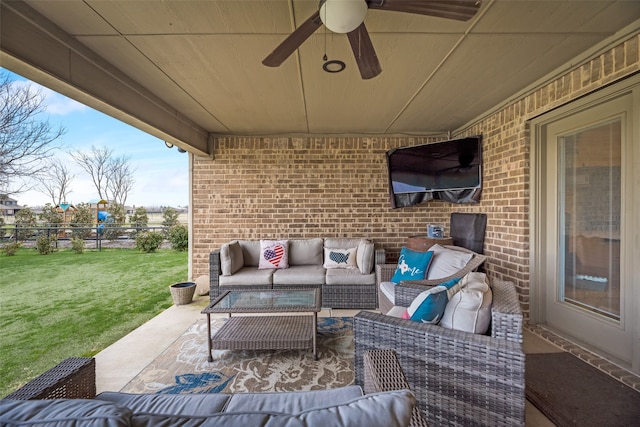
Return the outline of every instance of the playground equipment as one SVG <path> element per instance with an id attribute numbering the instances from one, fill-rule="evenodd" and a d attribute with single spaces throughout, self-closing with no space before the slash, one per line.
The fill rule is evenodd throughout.
<path id="1" fill-rule="evenodd" d="M 62 216 L 62 226 L 58 233 L 58 238 L 62 238 L 66 237 L 66 232 L 65 227 L 70 224 L 77 209 L 74 205 L 64 202 L 55 206 L 56 213 Z"/>

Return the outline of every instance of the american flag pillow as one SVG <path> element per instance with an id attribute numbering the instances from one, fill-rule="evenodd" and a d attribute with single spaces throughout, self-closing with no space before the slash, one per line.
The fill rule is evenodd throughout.
<path id="1" fill-rule="evenodd" d="M 260 250 L 259 269 L 279 269 L 288 268 L 288 240 L 260 240 Z"/>

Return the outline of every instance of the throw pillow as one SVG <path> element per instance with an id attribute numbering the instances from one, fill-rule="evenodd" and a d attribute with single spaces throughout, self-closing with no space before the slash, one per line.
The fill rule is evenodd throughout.
<path id="1" fill-rule="evenodd" d="M 341 249 L 334 249 L 324 248 L 324 268 L 341 268 L 356 269 L 357 267 L 356 257 L 357 253 L 357 248 Z"/>
<path id="2" fill-rule="evenodd" d="M 441 327 L 479 334 L 485 334 L 489 328 L 491 316 L 492 292 L 485 274 L 474 272 L 466 275 L 460 281 L 460 290 L 454 295 L 451 298 L 447 304 L 442 318 Z"/>
<path id="3" fill-rule="evenodd" d="M 222 245 L 220 250 L 221 270 L 223 276 L 229 276 L 234 274 L 244 266 L 244 261 L 242 248 L 238 240 Z"/>
<path id="4" fill-rule="evenodd" d="M 425 279 L 426 273 L 432 260 L 433 252 L 419 252 L 403 247 L 399 258 L 397 268 L 391 281 L 395 283 L 400 283 L 401 281 L 420 280 Z"/>
<path id="5" fill-rule="evenodd" d="M 362 274 L 371 274 L 374 266 L 374 244 L 367 240 L 363 239 L 358 243 L 357 254 L 357 264 L 359 269 Z"/>
<path id="6" fill-rule="evenodd" d="M 259 269 L 281 269 L 288 268 L 288 240 L 260 240 L 260 250 Z"/>
<path id="7" fill-rule="evenodd" d="M 473 254 L 449 249 L 436 244 L 428 250 L 434 253 L 432 262 L 427 275 L 427 279 L 430 280 L 439 279 L 453 275 L 466 266 L 473 256 Z"/>
<path id="8" fill-rule="evenodd" d="M 402 316 L 403 319 L 424 323 L 437 324 L 441 320 L 448 302 L 447 293 L 447 288 L 443 286 L 435 286 L 419 294 L 413 301 Z"/>

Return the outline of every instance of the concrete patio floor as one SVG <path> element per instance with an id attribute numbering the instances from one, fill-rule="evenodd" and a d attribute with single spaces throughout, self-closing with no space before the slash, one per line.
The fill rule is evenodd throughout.
<path id="1" fill-rule="evenodd" d="M 209 304 L 209 296 L 196 296 L 193 303 L 186 305 L 172 306 L 96 355 L 96 380 L 97 392 L 108 391 L 119 391 L 132 379 L 186 331 L 201 316 L 205 316 L 199 312 Z M 529 331 L 525 330 L 524 337 L 524 346 L 525 352 L 558 352 L 563 350 Z M 555 425 L 527 401 L 526 416 L 526 427 L 550 427 Z M 318 316 L 352 316 L 361 310 L 332 310 L 324 309 Z"/>

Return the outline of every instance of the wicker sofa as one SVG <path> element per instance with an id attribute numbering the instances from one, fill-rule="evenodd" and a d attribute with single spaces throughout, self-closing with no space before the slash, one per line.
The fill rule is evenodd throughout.
<path id="1" fill-rule="evenodd" d="M 411 390 L 415 393 L 420 411 L 430 425 L 466 425 L 509 426 L 524 425 L 525 409 L 525 356 L 522 346 L 522 327 L 523 319 L 514 285 L 510 282 L 495 280 L 491 284 L 493 295 L 491 314 L 490 336 L 469 333 L 365 311 L 358 313 L 354 319 L 356 383 L 365 384 L 365 353 L 374 350 L 394 350 Z M 425 287 L 409 282 L 401 282 L 396 293 L 396 305 L 407 307 Z"/>
<path id="2" fill-rule="evenodd" d="M 385 249 L 375 249 L 373 243 L 364 238 L 313 238 L 288 240 L 288 268 L 280 269 L 259 269 L 261 248 L 259 240 L 240 240 L 227 243 L 210 253 L 209 261 L 210 267 L 210 289 L 209 294 L 212 302 L 224 291 L 231 290 L 319 287 L 322 295 L 322 307 L 329 308 L 373 309 L 378 308 L 376 278 L 374 266 L 385 262 Z M 358 268 L 325 268 L 327 251 L 331 249 L 357 249 Z"/>
<path id="3" fill-rule="evenodd" d="M 393 364 L 393 354 L 367 354 L 367 395 L 359 386 L 349 386 L 336 389 L 300 392 L 217 394 L 212 393 L 180 395 L 162 394 L 133 394 L 113 392 L 104 392 L 96 396 L 95 373 L 95 360 L 91 358 L 69 358 L 0 401 L 0 425 L 23 426 L 31 425 L 80 426 L 143 426 L 174 425 L 205 426 L 214 425 L 229 426 L 242 425 L 297 426 L 314 425 L 386 427 L 421 427 L 426 425 L 415 405 L 415 399 L 410 391 L 406 389 L 406 382 L 397 363 Z"/>

